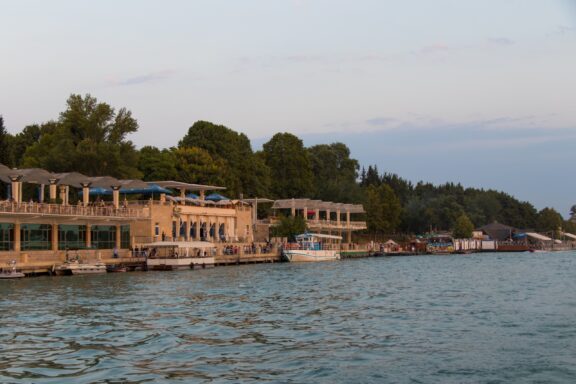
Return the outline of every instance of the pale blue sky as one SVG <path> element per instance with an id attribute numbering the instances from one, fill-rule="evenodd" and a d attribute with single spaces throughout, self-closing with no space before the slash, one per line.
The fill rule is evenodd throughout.
<path id="1" fill-rule="evenodd" d="M 26 125 L 56 118 L 70 93 L 89 93 L 117 107 L 127 106 L 139 121 L 140 131 L 131 138 L 139 146 L 151 144 L 162 147 L 175 145 L 194 121 L 202 119 L 224 124 L 261 143 L 277 131 L 288 131 L 303 137 L 308 144 L 341 140 L 349 144 L 355 157 L 365 164 L 376 163 L 381 170 L 393 171 L 413 180 L 450 181 L 505 190 L 540 207 L 553 206 L 564 214 L 576 200 L 576 183 L 572 166 L 576 163 L 576 65 L 576 1 L 566 0 L 434 0 L 358 0 L 354 1 L 328 0 L 84 1 L 0 1 L 0 110 L 9 131 L 17 132 Z"/>

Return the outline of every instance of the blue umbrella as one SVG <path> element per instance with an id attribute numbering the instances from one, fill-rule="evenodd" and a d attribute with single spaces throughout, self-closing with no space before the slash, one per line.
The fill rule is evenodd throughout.
<path id="1" fill-rule="evenodd" d="M 197 199 L 199 199 L 199 196 L 193 193 L 190 193 L 186 195 L 186 198 Z"/>
<path id="2" fill-rule="evenodd" d="M 218 193 L 213 193 L 205 197 L 205 200 L 215 201 L 228 200 L 230 199 Z"/>

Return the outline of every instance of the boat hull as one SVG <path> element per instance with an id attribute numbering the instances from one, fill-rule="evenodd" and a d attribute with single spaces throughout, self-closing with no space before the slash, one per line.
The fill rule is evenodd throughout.
<path id="1" fill-rule="evenodd" d="M 340 252 L 333 250 L 287 250 L 283 252 L 283 254 L 285 259 L 289 262 L 311 262 L 332 261 L 340 259 Z"/>
<path id="2" fill-rule="evenodd" d="M 25 276 L 25 274 L 21 272 L 12 272 L 8 273 L 0 273 L 0 279 L 15 279 L 24 278 Z"/>
<path id="3" fill-rule="evenodd" d="M 183 257 L 185 258 L 149 258 L 147 261 L 147 266 L 148 270 L 153 270 L 170 271 L 175 270 L 198 269 L 209 268 L 214 267 L 215 261 L 214 257 L 195 257 L 189 258 Z"/>

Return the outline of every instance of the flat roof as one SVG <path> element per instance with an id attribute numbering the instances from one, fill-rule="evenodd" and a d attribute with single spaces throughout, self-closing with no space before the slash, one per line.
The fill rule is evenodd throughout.
<path id="1" fill-rule="evenodd" d="M 313 209 L 337 211 L 338 210 L 345 212 L 356 213 L 365 213 L 364 207 L 360 204 L 352 204 L 328 202 L 319 200 L 305 199 L 282 199 L 275 201 L 272 207 L 274 209 Z"/>
<path id="2" fill-rule="evenodd" d="M 165 188 L 184 189 L 190 191 L 197 191 L 218 190 L 225 190 L 225 187 L 206 185 L 189 183 L 174 181 L 154 181 L 150 183 L 156 184 L 160 186 Z"/>

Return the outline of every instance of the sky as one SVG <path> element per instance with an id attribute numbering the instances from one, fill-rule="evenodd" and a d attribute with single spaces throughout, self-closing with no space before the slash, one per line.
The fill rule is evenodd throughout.
<path id="1" fill-rule="evenodd" d="M 380 171 L 394 172 L 412 181 L 455 182 L 466 186 L 499 189 L 532 203 L 539 209 L 552 206 L 566 217 L 571 206 L 576 203 L 575 150 L 576 139 L 576 0 L 395 0 L 188 0 L 154 1 L 0 0 L 0 111 L 9 132 L 18 133 L 24 126 L 57 118 L 70 94 L 89 94 L 117 108 L 127 107 L 139 122 L 139 131 L 130 137 L 136 145 L 174 146 L 196 120 L 208 120 L 247 134 L 256 149 L 276 132 L 290 132 L 302 138 L 306 145 L 339 141 L 346 143 L 362 165 L 376 164 Z"/>

